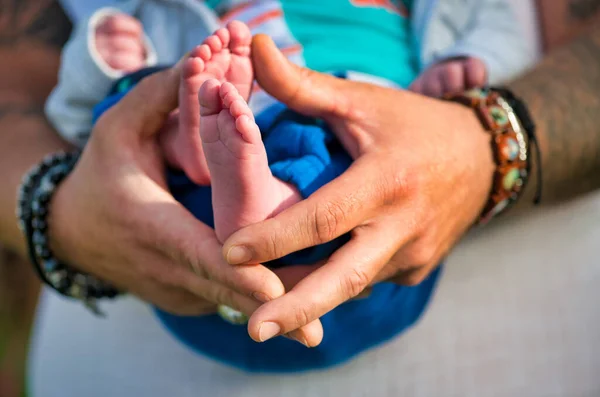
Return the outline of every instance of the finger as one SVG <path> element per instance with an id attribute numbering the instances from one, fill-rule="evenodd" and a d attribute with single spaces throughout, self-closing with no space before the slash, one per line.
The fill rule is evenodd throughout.
<path id="1" fill-rule="evenodd" d="M 418 78 L 409 86 L 409 90 L 418 93 L 423 93 L 423 78 L 422 76 Z"/>
<path id="2" fill-rule="evenodd" d="M 107 51 L 114 52 L 121 52 L 130 53 L 137 56 L 138 58 L 144 56 L 145 52 L 144 44 L 138 39 L 134 38 L 130 36 L 120 36 L 107 39 L 103 38 L 98 40 L 98 45 L 99 47 L 103 46 Z"/>
<path id="3" fill-rule="evenodd" d="M 173 67 L 154 74 L 144 79 L 135 87 L 120 101 L 106 112 L 98 121 L 96 128 L 102 130 L 104 134 L 111 132 L 120 136 L 132 135 L 141 138 L 147 138 L 155 136 L 160 131 L 162 126 L 172 111 L 177 107 L 179 82 L 182 62 Z"/>
<path id="4" fill-rule="evenodd" d="M 428 74 L 427 78 L 423 81 L 423 94 L 432 97 L 440 97 L 443 93 L 443 88 L 442 77 L 439 69 Z"/>
<path id="5" fill-rule="evenodd" d="M 487 83 L 487 68 L 485 64 L 480 60 L 476 58 L 468 58 L 464 63 L 464 70 L 467 89 L 478 87 L 484 87 Z"/>
<path id="6" fill-rule="evenodd" d="M 416 268 L 402 271 L 398 272 L 395 276 L 385 280 L 392 283 L 403 286 L 412 287 L 416 286 L 422 283 L 440 264 L 436 262 L 432 262 L 432 263 L 428 265 L 421 268 Z"/>
<path id="7" fill-rule="evenodd" d="M 303 327 L 299 329 L 292 331 L 287 334 L 288 337 L 295 340 L 299 342 L 307 347 L 313 347 L 317 346 L 322 342 L 323 336 L 323 330 L 322 323 L 318 320 L 309 323 Z"/>
<path id="8" fill-rule="evenodd" d="M 323 117 L 327 115 L 343 115 L 348 113 L 349 105 L 348 97 L 343 92 L 348 93 L 347 84 L 343 84 L 340 79 L 303 68 L 291 63 L 277 48 L 271 38 L 265 35 L 260 34 L 253 37 L 252 49 L 254 68 L 258 84 L 268 93 L 298 112 L 315 117 Z"/>
<path id="9" fill-rule="evenodd" d="M 450 61 L 443 65 L 441 74 L 442 78 L 441 80 L 442 84 L 442 92 L 438 96 L 445 94 L 450 94 L 463 92 L 465 89 L 465 78 L 463 65 L 463 61 Z"/>
<path id="10" fill-rule="evenodd" d="M 381 170 L 378 162 L 368 160 L 366 156 L 354 162 L 350 168 L 342 175 L 321 188 L 311 196 L 271 218 L 259 223 L 251 225 L 238 231 L 228 238 L 223 247 L 223 254 L 229 264 L 233 265 L 266 262 L 280 258 L 288 254 L 302 249 L 329 242 L 351 230 L 371 216 L 384 200 L 385 194 L 379 175 Z M 366 181 L 364 175 L 374 175 Z"/>
<path id="11" fill-rule="evenodd" d="M 386 281 L 391 281 L 398 284 L 408 286 L 413 286 L 421 283 L 438 264 L 451 247 L 447 244 L 437 244 L 431 239 L 411 240 L 396 253 L 389 262 L 375 278 L 374 283 Z"/>
<path id="12" fill-rule="evenodd" d="M 285 290 L 281 282 L 273 272 L 263 266 L 232 267 L 225 263 L 220 253 L 220 245 L 212 229 L 196 220 L 182 207 L 177 203 L 166 203 L 158 209 L 156 215 L 134 230 L 144 230 L 150 235 L 155 237 L 149 245 L 157 249 L 178 266 L 160 266 L 155 278 L 174 287 L 183 287 L 207 301 L 229 306 L 250 316 L 260 304 L 282 296 Z M 306 343 L 318 343 L 322 338 L 322 328 L 318 320 L 314 323 L 300 329 L 296 335 L 299 341 L 309 341 Z"/>
<path id="13" fill-rule="evenodd" d="M 311 265 L 300 265 L 288 266 L 278 269 L 273 270 L 283 283 L 287 291 L 290 290 L 302 280 L 325 264 L 327 262 L 323 261 L 319 263 Z M 372 287 L 368 287 L 354 299 L 361 299 L 369 297 L 372 291 Z M 372 285 L 376 284 L 375 280 L 371 284 Z M 395 275 L 395 272 L 390 274 Z"/>
<path id="14" fill-rule="evenodd" d="M 281 282 L 273 272 L 263 266 L 247 266 L 233 267 L 226 264 L 221 255 L 221 247 L 213 230 L 193 217 L 189 212 L 178 203 L 173 200 L 169 193 L 165 191 L 163 198 L 155 197 L 153 202 L 139 209 L 138 224 L 134 225 L 136 230 L 144 230 L 142 241 L 148 241 L 150 246 L 159 251 L 186 272 L 193 270 L 197 277 L 217 282 L 234 290 L 248 297 L 252 297 L 261 302 L 270 300 L 282 295 L 285 291 Z M 147 217 L 148 205 L 156 207 L 155 216 Z M 182 278 L 188 273 L 181 273 Z"/>
<path id="15" fill-rule="evenodd" d="M 143 62 L 143 58 L 139 54 L 137 55 L 133 53 L 125 52 L 110 52 L 105 58 L 107 64 L 114 69 L 119 70 L 125 72 L 129 72 L 133 71 L 138 70 Z"/>
<path id="16" fill-rule="evenodd" d="M 133 36 L 139 37 L 143 35 L 143 27 L 140 21 L 126 14 L 120 14 L 116 15 L 111 15 L 104 18 L 98 26 L 97 33 L 110 35 L 121 34 L 129 34 Z"/>
<path id="17" fill-rule="evenodd" d="M 279 298 L 263 305 L 251 316 L 248 327 L 250 336 L 255 340 L 259 342 L 265 341 L 278 334 L 292 331 L 319 318 L 341 304 L 359 295 L 370 283 L 388 261 L 396 250 L 398 240 L 396 235 L 391 235 L 388 229 L 375 226 L 369 226 L 359 229 L 352 240 L 334 254 L 326 264 L 300 282 L 290 292 Z M 277 334 L 272 332 L 278 330 Z M 377 244 L 372 243 L 377 240 Z"/>
<path id="18" fill-rule="evenodd" d="M 302 280 L 322 266 L 327 262 L 325 261 L 318 262 L 320 263 L 309 265 L 298 265 L 288 266 L 276 269 L 273 269 L 273 271 L 279 278 L 283 284 L 286 291 L 290 290 Z"/>

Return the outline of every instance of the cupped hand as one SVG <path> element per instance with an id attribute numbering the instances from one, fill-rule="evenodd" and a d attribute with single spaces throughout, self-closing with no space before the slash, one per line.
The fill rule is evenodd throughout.
<path id="1" fill-rule="evenodd" d="M 174 199 L 167 189 L 163 160 L 157 141 L 157 133 L 177 103 L 180 69 L 179 65 L 171 69 L 146 78 L 121 101 L 101 117 L 76 167 L 59 188 L 52 202 L 49 222 L 52 248 L 58 257 L 81 271 L 90 273 L 169 312 L 188 315 L 212 312 L 216 304 L 225 304 L 249 315 L 263 302 L 281 296 L 284 292 L 283 285 L 276 275 L 263 266 L 232 267 L 222 259 L 221 248 L 213 230 L 196 219 Z M 319 343 L 322 332 L 320 323 L 316 322 L 296 335 L 309 344 Z"/>
<path id="2" fill-rule="evenodd" d="M 298 112 L 324 119 L 356 161 L 345 173 L 305 200 L 272 218 L 234 233 L 224 244 L 223 254 L 231 264 L 258 263 L 276 259 L 301 249 L 323 243 L 349 232 L 352 239 L 334 254 L 324 265 L 301 269 L 285 268 L 278 271 L 282 279 L 302 278 L 288 294 L 262 305 L 252 316 L 249 325 L 250 335 L 257 341 L 265 340 L 263 329 L 278 329 L 267 323 L 276 323 L 283 334 L 317 319 L 342 303 L 358 295 L 372 283 L 393 278 L 402 284 L 415 285 L 425 278 L 473 223 L 482 210 L 491 186 L 493 166 L 489 137 L 471 110 L 462 106 L 399 90 L 394 90 L 339 79 L 300 68 L 289 63 L 267 36 L 256 36 L 253 45 L 253 54 L 258 83 L 269 93 Z"/>

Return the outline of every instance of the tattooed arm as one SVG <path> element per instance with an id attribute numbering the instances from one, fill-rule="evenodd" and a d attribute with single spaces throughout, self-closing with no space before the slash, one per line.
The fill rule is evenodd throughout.
<path id="1" fill-rule="evenodd" d="M 532 71 L 510 84 L 515 93 L 524 98 L 537 124 L 537 132 L 542 154 L 543 186 L 543 202 L 550 202 L 571 198 L 600 187 L 600 95 L 600 24 L 597 24 L 590 32 L 563 48 L 553 52 Z M 535 181 L 528 186 L 529 196 L 535 189 Z M 522 205 L 532 201 L 524 199 Z"/>
<path id="2" fill-rule="evenodd" d="M 0 194 L 0 243 L 23 254 L 24 248 L 22 238 L 17 230 L 15 217 L 16 191 L 21 178 L 27 170 L 46 154 L 66 147 L 47 123 L 43 114 L 43 106 L 47 96 L 56 83 L 61 49 L 69 37 L 71 25 L 61 7 L 56 0 L 0 0 L 0 82 Z"/>

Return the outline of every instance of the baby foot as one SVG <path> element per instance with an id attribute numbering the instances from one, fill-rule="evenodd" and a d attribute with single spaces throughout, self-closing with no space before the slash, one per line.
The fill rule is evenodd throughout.
<path id="1" fill-rule="evenodd" d="M 198 93 L 202 84 L 208 79 L 213 78 L 223 82 L 227 81 L 231 83 L 248 99 L 251 90 L 253 79 L 252 63 L 250 57 L 251 32 L 246 25 L 238 21 L 234 21 L 207 38 L 202 45 L 194 48 L 184 63 L 179 93 L 179 131 L 170 130 L 161 136 L 164 150 L 168 164 L 176 168 L 183 169 L 188 177 L 197 184 L 206 185 L 210 183 L 210 175 L 204 157 L 199 131 L 200 125 L 200 108 L 198 102 Z"/>
<path id="2" fill-rule="evenodd" d="M 141 23 L 136 19 L 126 14 L 116 14 L 104 18 L 98 25 L 95 32 L 95 41 L 96 49 L 104 62 L 115 71 L 130 72 L 141 69 L 145 64 L 147 54 L 144 42 L 144 35 Z"/>
<path id="3" fill-rule="evenodd" d="M 212 179 L 212 191 L 215 228 L 218 239 L 223 242 L 234 232 L 245 226 L 261 221 L 301 200 L 299 193 L 291 186 L 277 179 L 272 175 L 268 165 L 266 151 L 252 113 L 245 100 L 231 83 L 221 83 L 217 80 L 212 79 L 205 82 L 200 89 L 199 97 L 201 120 L 201 133 L 204 150 Z"/>

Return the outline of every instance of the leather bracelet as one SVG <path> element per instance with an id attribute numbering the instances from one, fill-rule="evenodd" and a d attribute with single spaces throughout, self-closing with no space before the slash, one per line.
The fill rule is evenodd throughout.
<path id="1" fill-rule="evenodd" d="M 73 169 L 79 157 L 78 153 L 57 153 L 48 156 L 39 164 L 32 168 L 23 179 L 18 195 L 17 216 L 20 228 L 25 238 L 30 259 L 38 275 L 43 282 L 62 295 L 80 300 L 93 312 L 98 315 L 102 314 L 97 307 L 96 300 L 102 298 L 114 298 L 120 293 L 111 286 L 90 275 L 76 271 L 60 261 L 54 256 L 49 246 L 48 232 L 49 228 L 47 219 L 49 211 L 49 205 L 57 187 L 62 181 Z"/>
<path id="2" fill-rule="evenodd" d="M 490 195 L 477 224 L 484 224 L 504 212 L 516 203 L 521 196 L 530 177 L 531 167 L 532 144 L 534 144 L 539 161 L 540 154 L 535 135 L 535 126 L 524 103 L 506 89 L 489 87 L 480 89 L 475 89 L 459 94 L 448 95 L 444 98 L 473 108 L 484 128 L 492 136 L 491 143 L 494 161 L 496 166 Z M 535 201 L 536 205 L 541 200 L 541 173 Z M 541 165 L 538 160 L 538 172 L 541 172 Z"/>

